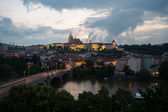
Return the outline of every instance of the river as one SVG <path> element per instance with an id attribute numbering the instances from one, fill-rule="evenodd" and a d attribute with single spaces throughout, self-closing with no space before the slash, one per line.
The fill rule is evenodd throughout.
<path id="1" fill-rule="evenodd" d="M 133 95 L 134 94 L 139 91 L 137 90 L 140 89 L 144 89 L 150 87 L 151 87 L 157 84 L 157 83 L 148 82 L 134 81 L 117 80 L 100 80 L 96 79 L 88 80 L 74 79 L 76 80 L 71 80 L 65 81 L 61 83 L 57 84 L 57 86 L 55 88 L 60 91 L 61 90 L 65 90 L 67 91 L 77 99 L 79 94 L 83 92 L 84 91 L 95 93 L 96 93 L 100 90 L 101 86 L 103 86 L 107 87 L 107 90 L 108 88 L 110 94 L 116 93 L 114 92 L 119 88 L 121 88 L 132 91 Z"/>

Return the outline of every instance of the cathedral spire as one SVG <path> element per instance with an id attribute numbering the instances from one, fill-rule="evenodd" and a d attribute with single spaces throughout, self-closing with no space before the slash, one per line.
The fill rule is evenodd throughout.
<path id="1" fill-rule="evenodd" d="M 73 37 L 71 32 L 68 38 L 68 42 L 71 43 L 73 41 Z"/>

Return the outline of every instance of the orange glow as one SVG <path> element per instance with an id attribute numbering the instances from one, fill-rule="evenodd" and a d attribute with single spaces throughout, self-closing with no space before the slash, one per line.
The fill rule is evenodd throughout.
<path id="1" fill-rule="evenodd" d="M 129 90 L 130 89 L 133 89 L 133 83 L 130 82 L 128 85 Z"/>
<path id="2" fill-rule="evenodd" d="M 116 60 L 111 62 L 113 63 L 112 64 L 115 66 L 116 66 L 117 62 Z"/>
<path id="3" fill-rule="evenodd" d="M 85 64 L 85 62 L 83 61 L 79 62 L 76 62 L 75 65 L 78 66 L 82 66 L 80 65 Z"/>

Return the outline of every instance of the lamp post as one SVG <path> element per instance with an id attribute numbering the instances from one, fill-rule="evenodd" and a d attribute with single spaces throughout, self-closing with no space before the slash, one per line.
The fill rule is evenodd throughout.
<path id="1" fill-rule="evenodd" d="M 23 71 L 24 79 L 24 86 L 26 81 L 25 78 L 25 71 Z"/>
<path id="2" fill-rule="evenodd" d="M 47 74 L 47 85 L 49 85 L 49 71 L 48 73 L 49 69 L 48 71 L 49 67 L 49 64 L 48 66 L 47 62 L 45 62 L 45 71 Z"/>
<path id="3" fill-rule="evenodd" d="M 48 71 L 47 72 L 48 75 L 47 76 L 47 84 L 49 87 L 49 64 L 47 67 Z"/>
<path id="4" fill-rule="evenodd" d="M 30 63 L 28 63 L 28 76 L 30 76 Z"/>
<path id="5" fill-rule="evenodd" d="M 56 64 L 56 71 L 57 69 L 57 62 Z"/>
<path id="6" fill-rule="evenodd" d="M 45 72 L 47 72 L 47 63 L 45 63 Z"/>

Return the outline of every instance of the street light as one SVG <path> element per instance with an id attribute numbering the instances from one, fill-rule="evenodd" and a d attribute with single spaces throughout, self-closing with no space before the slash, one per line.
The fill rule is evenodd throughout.
<path id="1" fill-rule="evenodd" d="M 25 71 L 23 71 L 24 79 L 24 85 L 26 81 L 25 78 Z"/>
<path id="2" fill-rule="evenodd" d="M 46 72 L 48 73 L 47 78 L 47 84 L 49 87 L 49 64 L 47 67 L 48 71 Z"/>
<path id="3" fill-rule="evenodd" d="M 47 63 L 45 63 L 45 72 L 47 72 Z"/>
<path id="4" fill-rule="evenodd" d="M 57 68 L 57 62 L 56 64 L 56 70 Z"/>
<path id="5" fill-rule="evenodd" d="M 28 76 L 30 76 L 30 67 L 31 67 L 29 62 L 27 68 L 28 66 Z"/>

